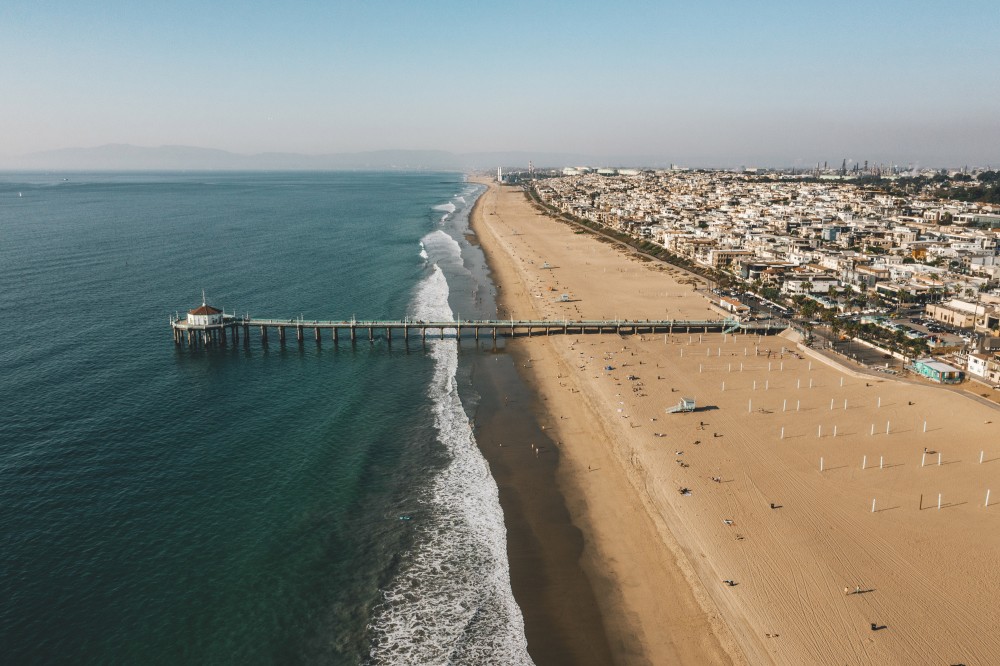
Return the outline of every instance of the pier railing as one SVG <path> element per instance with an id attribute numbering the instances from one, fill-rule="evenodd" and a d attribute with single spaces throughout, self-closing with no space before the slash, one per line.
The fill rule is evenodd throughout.
<path id="1" fill-rule="evenodd" d="M 191 324 L 177 317 L 171 317 L 170 322 L 176 344 L 200 345 L 226 345 L 228 336 L 233 344 L 238 343 L 242 332 L 244 344 L 249 344 L 251 331 L 259 331 L 260 343 L 267 345 L 271 333 L 276 333 L 280 343 L 285 343 L 288 333 L 293 332 L 298 343 L 304 343 L 310 332 L 318 344 L 322 341 L 324 331 L 329 331 L 333 342 L 338 344 L 342 334 L 355 344 L 360 336 L 374 342 L 377 338 L 392 342 L 394 333 L 402 336 L 404 343 L 417 336 L 424 342 L 428 336 L 459 338 L 470 334 L 478 341 L 481 335 L 492 337 L 530 337 L 534 335 L 569 334 L 634 334 L 714 332 L 768 334 L 780 332 L 789 326 L 789 321 L 781 319 L 750 320 L 746 321 L 730 318 L 707 320 L 645 320 L 627 319 L 601 320 L 521 320 L 517 319 L 449 320 L 394 319 L 390 320 L 318 320 L 261 318 L 225 315 L 220 323 L 204 325 Z"/>

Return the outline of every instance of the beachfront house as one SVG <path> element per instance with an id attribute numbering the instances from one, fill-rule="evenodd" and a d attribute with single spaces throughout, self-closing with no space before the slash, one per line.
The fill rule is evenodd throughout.
<path id="1" fill-rule="evenodd" d="M 718 306 L 725 314 L 734 314 L 738 317 L 744 317 L 751 314 L 751 308 L 737 299 L 723 296 L 718 298 Z"/>
<path id="2" fill-rule="evenodd" d="M 948 364 L 928 358 L 916 359 L 911 366 L 911 370 L 931 380 L 939 383 L 954 384 L 961 383 L 964 379 L 964 373 L 963 371 Z"/>
<path id="3" fill-rule="evenodd" d="M 1000 353 L 993 352 L 984 350 L 983 352 L 973 352 L 968 355 L 967 368 L 969 374 L 979 378 L 993 385 L 1000 384 Z"/>
<path id="4" fill-rule="evenodd" d="M 988 370 L 987 370 L 990 357 L 989 355 L 977 353 L 969 353 L 967 360 L 967 369 L 970 375 L 974 375 L 981 378 L 986 378 Z"/>

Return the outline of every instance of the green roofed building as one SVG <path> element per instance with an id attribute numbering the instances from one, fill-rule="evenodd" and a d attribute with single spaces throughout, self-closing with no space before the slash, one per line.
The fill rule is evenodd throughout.
<path id="1" fill-rule="evenodd" d="M 963 371 L 948 364 L 928 358 L 914 360 L 911 369 L 921 375 L 939 383 L 954 384 L 961 383 L 964 379 L 964 373 Z"/>

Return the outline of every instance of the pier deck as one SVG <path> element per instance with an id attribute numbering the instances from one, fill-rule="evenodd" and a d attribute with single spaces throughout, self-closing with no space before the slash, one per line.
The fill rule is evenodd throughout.
<path id="1" fill-rule="evenodd" d="M 338 344 L 342 335 L 354 343 L 361 337 L 373 342 L 377 337 L 391 343 L 395 334 L 405 342 L 414 337 L 424 340 L 428 337 L 455 338 L 472 335 L 477 341 L 481 335 L 492 337 L 530 337 L 534 335 L 569 334 L 614 334 L 719 332 L 765 334 L 778 333 L 790 325 L 784 319 L 771 319 L 742 321 L 735 319 L 685 320 L 461 320 L 433 321 L 411 319 L 393 320 L 315 320 L 239 317 L 226 315 L 220 325 L 194 325 L 178 318 L 170 318 L 175 344 L 199 345 L 226 345 L 228 336 L 235 345 L 243 334 L 244 344 L 249 344 L 251 330 L 259 331 L 260 342 L 266 345 L 269 341 L 269 332 L 276 333 L 280 343 L 284 344 L 288 333 L 293 333 L 298 343 L 304 343 L 306 337 L 311 336 L 320 344 L 324 331 L 329 331 L 333 342 Z"/>

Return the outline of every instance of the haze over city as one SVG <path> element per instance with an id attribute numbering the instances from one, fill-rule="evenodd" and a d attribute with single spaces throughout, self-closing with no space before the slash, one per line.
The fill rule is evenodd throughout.
<path id="1" fill-rule="evenodd" d="M 1000 13 L 993 2 L 689 3 L 514 2 L 496 3 L 298 3 L 292 6 L 215 3 L 120 3 L 101 7 L 59 2 L 6 4 L 0 23 L 1 157 L 9 159 L 42 151 L 120 144 L 139 146 L 193 146 L 247 154 L 282 152 L 310 155 L 379 150 L 440 150 L 459 154 L 515 151 L 697 166 L 808 166 L 842 159 L 957 166 L 1000 162 L 1000 89 L 994 84 L 1000 56 L 994 40 L 1000 29 Z"/>

